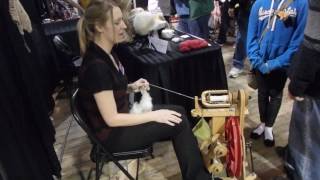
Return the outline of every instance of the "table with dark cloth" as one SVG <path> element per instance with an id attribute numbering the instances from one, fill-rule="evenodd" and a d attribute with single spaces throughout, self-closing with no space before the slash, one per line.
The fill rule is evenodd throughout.
<path id="1" fill-rule="evenodd" d="M 151 49 L 145 48 L 141 50 L 132 45 L 119 45 L 117 48 L 118 55 L 125 68 L 130 83 L 140 78 L 145 78 L 152 84 L 182 93 L 192 97 L 197 96 L 201 96 L 202 91 L 210 89 L 228 89 L 224 64 L 221 49 L 220 47 L 214 44 L 212 46 L 202 49 L 186 53 L 180 53 L 177 49 L 178 44 L 169 41 L 171 51 L 167 51 L 167 54 L 162 54 Z M 154 104 L 175 104 L 184 106 L 188 112 L 194 107 L 194 101 L 190 99 L 155 88 L 151 87 L 150 91 Z"/>

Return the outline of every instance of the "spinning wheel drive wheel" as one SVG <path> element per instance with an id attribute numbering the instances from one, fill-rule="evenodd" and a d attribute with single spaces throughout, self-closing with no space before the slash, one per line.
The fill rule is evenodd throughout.
<path id="1" fill-rule="evenodd" d="M 227 147 L 228 151 L 226 159 L 227 166 L 226 170 L 229 177 L 236 177 L 237 179 L 241 177 L 242 168 L 243 162 L 243 154 L 242 149 L 243 151 L 242 144 L 242 138 L 239 121 L 240 121 L 239 117 L 234 116 L 232 117 L 228 117 L 227 120 L 225 127 L 225 136 L 228 143 Z"/>

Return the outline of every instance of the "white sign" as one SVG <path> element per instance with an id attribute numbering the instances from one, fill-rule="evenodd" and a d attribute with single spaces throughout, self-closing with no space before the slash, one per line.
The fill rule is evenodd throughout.
<path id="1" fill-rule="evenodd" d="M 149 12 L 154 13 L 152 14 L 157 14 L 162 13 L 162 12 L 159 6 L 158 5 L 158 0 L 148 0 L 148 8 L 147 8 Z"/>
<path id="2" fill-rule="evenodd" d="M 157 38 L 159 37 L 154 37 L 150 36 L 149 39 L 149 43 L 151 47 L 151 48 L 155 48 L 158 52 L 165 54 L 166 54 L 168 47 L 168 41 Z"/>

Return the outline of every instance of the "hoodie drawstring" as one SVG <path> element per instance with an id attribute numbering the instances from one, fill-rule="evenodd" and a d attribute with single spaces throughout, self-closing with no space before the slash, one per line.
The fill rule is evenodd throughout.
<path id="1" fill-rule="evenodd" d="M 277 17 L 277 15 L 275 14 L 272 15 L 276 17 L 273 18 L 273 21 L 271 31 L 274 31 Z M 275 13 L 278 12 L 285 0 L 281 0 L 281 1 L 278 6 L 277 9 L 277 11 L 273 13 Z"/>
<path id="2" fill-rule="evenodd" d="M 273 17 L 273 12 L 274 0 L 272 0 L 272 1 L 269 11 L 269 16 L 268 21 L 267 28 L 270 29 L 270 22 L 272 15 Z"/>

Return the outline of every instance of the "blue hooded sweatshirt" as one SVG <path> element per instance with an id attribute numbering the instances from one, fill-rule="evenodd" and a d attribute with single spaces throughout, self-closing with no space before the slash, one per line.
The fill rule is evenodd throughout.
<path id="1" fill-rule="evenodd" d="M 247 42 L 247 47 L 248 57 L 251 64 L 252 68 L 259 70 L 261 73 L 266 74 L 273 70 L 289 66 L 292 55 L 296 52 L 303 39 L 308 11 L 308 4 L 307 0 L 293 0 L 290 4 L 285 0 L 257 0 L 254 4 L 251 11 L 249 20 Z M 273 20 L 272 18 L 272 14 L 279 12 L 279 10 L 289 17 L 285 20 L 281 20 L 277 14 Z M 284 9 L 279 8 L 284 4 Z M 266 30 L 267 27 L 266 33 L 262 33 Z"/>

